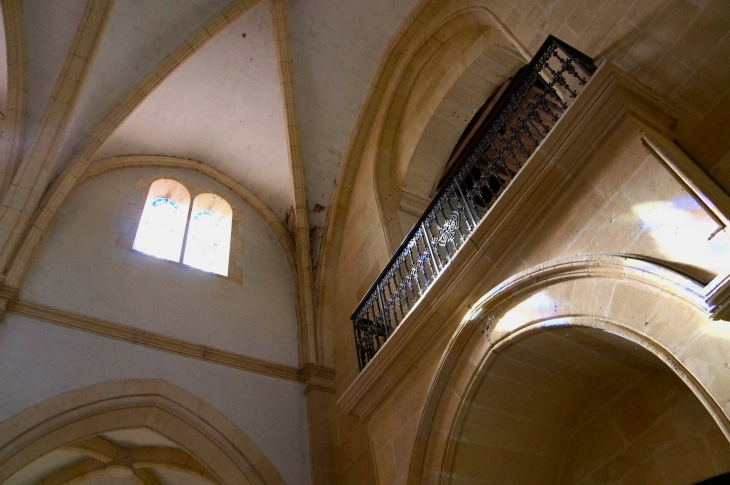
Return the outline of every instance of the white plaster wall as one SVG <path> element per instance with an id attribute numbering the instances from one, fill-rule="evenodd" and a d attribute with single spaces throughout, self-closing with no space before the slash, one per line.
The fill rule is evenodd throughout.
<path id="1" fill-rule="evenodd" d="M 313 256 L 316 263 L 327 212 L 342 158 L 359 110 L 364 101 L 387 46 L 404 20 L 418 2 L 417 0 L 379 0 L 357 1 L 327 0 L 287 0 L 286 5 L 301 138 L 302 152 L 304 162 L 310 226 L 318 227 L 313 231 L 312 246 Z M 326 209 L 319 212 L 312 211 L 317 203 Z"/>
<path id="2" fill-rule="evenodd" d="M 295 286 L 290 266 L 278 239 L 261 218 L 240 199 L 214 181 L 194 171 L 145 168 L 122 170 L 105 174 L 85 182 L 74 190 L 60 208 L 45 237 L 20 293 L 20 298 L 243 354 L 298 367 L 298 351 Z M 243 272 L 242 283 L 118 247 L 117 240 L 120 234 L 127 233 L 133 237 L 141 207 L 149 185 L 137 187 L 141 180 L 151 181 L 156 177 L 169 177 L 224 195 L 233 207 L 243 211 L 244 222 L 239 225 L 239 236 L 243 238 L 243 250 L 234 254 Z M 139 203 L 138 212 L 129 207 Z"/>
<path id="3" fill-rule="evenodd" d="M 194 33 L 229 4 L 231 0 L 120 0 L 115 2 L 107 27 L 70 123 L 67 136 L 61 147 L 57 172 L 62 167 L 108 113 L 158 65 L 165 57 L 182 44 Z M 71 0 L 58 1 L 34 0 L 35 3 L 64 5 Z"/>
<path id="4" fill-rule="evenodd" d="M 98 159 L 127 154 L 163 154 L 202 161 L 229 175 L 254 193 L 283 220 L 292 203 L 292 192 L 284 114 L 270 1 L 261 1 L 215 37 L 174 72 L 142 103 L 102 146 L 96 155 Z"/>
<path id="5" fill-rule="evenodd" d="M 150 349 L 14 315 L 10 313 L 0 326 L 0 422 L 41 401 L 67 391 L 112 380 L 136 378 L 151 378 L 164 379 L 188 391 L 211 404 L 246 433 L 279 471 L 287 484 L 310 484 L 306 405 L 302 384 L 259 375 Z"/>

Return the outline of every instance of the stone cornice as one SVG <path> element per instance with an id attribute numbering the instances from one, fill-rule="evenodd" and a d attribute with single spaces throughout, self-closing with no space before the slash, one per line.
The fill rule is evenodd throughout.
<path id="1" fill-rule="evenodd" d="M 14 301 L 10 300 L 7 305 L 7 311 L 22 316 L 138 345 L 183 356 L 189 357 L 271 377 L 302 383 L 305 379 L 297 368 L 183 340 L 96 318 L 27 301 Z M 0 290 L 0 297 L 5 301 Z"/>
<path id="2" fill-rule="evenodd" d="M 331 368 L 312 363 L 308 363 L 301 369 L 301 375 L 302 379 L 305 383 L 305 394 L 308 394 L 312 390 L 317 390 L 325 392 L 334 393 L 335 391 L 335 370 Z"/>

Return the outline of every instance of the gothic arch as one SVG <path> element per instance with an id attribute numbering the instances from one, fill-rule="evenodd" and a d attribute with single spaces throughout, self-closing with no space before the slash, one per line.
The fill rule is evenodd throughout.
<path id="1" fill-rule="evenodd" d="M 7 106 L 0 139 L 0 195 L 4 194 L 5 190 L 10 184 L 15 169 L 19 163 L 25 134 L 25 122 L 27 106 L 27 58 L 22 0 L 1 0 L 2 14 L 5 33 L 5 38 L 0 40 L 6 43 L 7 79 Z"/>
<path id="2" fill-rule="evenodd" d="M 114 381 L 78 389 L 53 397 L 31 407 L 0 423 L 0 483 L 23 467 L 45 454 L 76 441 L 104 432 L 133 427 L 146 427 L 177 443 L 206 467 L 208 472 L 221 484 L 280 484 L 284 481 L 269 460 L 243 432 L 208 403 L 167 381 L 155 379 L 130 379 L 121 381 Z"/>
<path id="3" fill-rule="evenodd" d="M 517 274 L 482 297 L 461 322 L 444 353 L 431 386 L 421 419 L 410 466 L 409 483 L 441 483 L 441 474 L 449 469 L 460 427 L 480 379 L 490 365 L 506 347 L 530 335 L 556 327 L 587 327 L 618 335 L 651 352 L 680 378 L 708 411 L 726 438 L 730 439 L 730 420 L 724 411 L 730 392 L 719 377 L 723 370 L 719 360 L 729 349 L 717 349 L 710 355 L 705 354 L 708 348 L 721 346 L 716 332 L 728 332 L 709 317 L 711 310 L 705 302 L 709 289 L 671 269 L 629 256 L 605 255 L 585 255 L 546 263 Z"/>
<path id="4" fill-rule="evenodd" d="M 386 151 L 393 146 L 395 131 L 405 105 L 405 96 L 411 88 L 407 76 L 417 74 L 442 41 L 433 38 L 438 32 L 454 34 L 459 26 L 485 27 L 506 39 L 527 60 L 532 55 L 509 31 L 489 8 L 487 0 L 473 0 L 457 4 L 451 2 L 435 5 L 428 0 L 421 0 L 393 37 L 383 56 L 370 88 L 362 104 L 348 142 L 336 182 L 327 216 L 315 281 L 317 286 L 317 335 L 330 335 L 332 330 L 331 316 L 327 313 L 339 261 L 345 223 L 351 203 L 353 188 L 360 169 L 367 170 L 367 176 L 371 178 L 387 246 L 392 246 L 391 253 L 400 243 L 397 236 L 393 238 L 386 223 L 387 216 L 380 193 L 388 193 L 378 185 L 383 173 L 386 183 L 390 183 L 390 168 L 374 169 L 382 149 L 390 164 L 393 154 Z M 333 364 L 332 350 L 327 348 L 325 339 L 317 339 L 317 361 L 328 366 Z M 476 44 L 462 38 L 462 48 Z M 417 54 L 427 44 L 420 58 Z"/>
<path id="5" fill-rule="evenodd" d="M 473 6 L 451 13 L 421 41 L 399 75 L 381 125 L 377 133 L 377 148 L 373 171 L 375 194 L 387 243 L 391 252 L 396 249 L 405 235 L 401 228 L 397 212 L 401 197 L 401 185 L 411 167 L 417 145 L 437 110 L 452 88 L 479 57 L 493 55 L 502 46 L 507 46 L 526 63 L 530 58 L 526 50 L 493 13 L 483 6 Z"/>

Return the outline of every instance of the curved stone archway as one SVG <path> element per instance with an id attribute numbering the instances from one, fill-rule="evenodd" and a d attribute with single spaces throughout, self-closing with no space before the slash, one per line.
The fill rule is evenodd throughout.
<path id="1" fill-rule="evenodd" d="M 443 167 L 413 166 L 428 164 L 420 155 L 430 150 L 420 145 L 424 137 L 435 130 L 440 132 L 440 138 L 435 140 L 439 148 L 447 150 L 447 156 L 440 160 L 444 165 L 451 150 L 471 118 L 457 122 L 448 128 L 432 126 L 440 108 L 449 103 L 464 117 L 474 114 L 492 92 L 522 64 L 529 61 L 525 49 L 490 10 L 482 6 L 475 5 L 453 12 L 440 22 L 416 48 L 401 72 L 392 93 L 393 98 L 387 108 L 376 134 L 377 151 L 373 169 L 375 196 L 381 215 L 381 220 L 391 252 L 396 249 L 405 235 L 398 212 L 404 196 L 412 201 L 429 199 L 434 180 L 421 181 L 415 172 L 421 171 L 431 175 L 440 173 Z M 478 60 L 489 62 L 493 72 L 489 83 L 485 76 L 477 76 L 488 85 L 485 92 L 467 94 L 459 82 Z M 407 193 L 403 193 L 403 184 L 409 185 Z"/>
<path id="2" fill-rule="evenodd" d="M 588 255 L 544 264 L 514 276 L 483 297 L 464 319 L 452 338 L 437 371 L 421 419 L 411 463 L 409 483 L 446 483 L 453 466 L 462 431 L 472 405 L 479 398 L 480 386 L 497 361 L 513 346 L 533 336 L 559 329 L 577 329 L 581 332 L 596 332 L 627 342 L 626 346 L 650 356 L 683 385 L 714 422 L 715 430 L 730 440 L 730 421 L 723 408 L 730 392 L 726 379 L 721 378 L 729 339 L 716 337 L 720 334 L 730 332 L 723 323 L 712 320 L 703 296 L 710 290 L 672 270 L 634 258 L 611 255 Z"/>
<path id="3" fill-rule="evenodd" d="M 2 124 L 3 135 L 0 139 L 0 187 L 0 194 L 4 194 L 5 190 L 9 187 L 14 172 L 20 162 L 25 131 L 25 123 L 27 107 L 28 78 L 27 67 L 27 57 L 22 0 L 1 0 L 5 38 L 1 40 L 6 43 L 7 79 L 7 102 L 5 118 Z"/>
<path id="4" fill-rule="evenodd" d="M 0 423 L 0 483 L 25 466 L 44 455 L 83 439 L 114 430 L 133 428 L 149 428 L 182 447 L 205 467 L 210 477 L 222 484 L 282 484 L 283 479 L 268 459 L 246 435 L 213 407 L 194 395 L 164 380 L 152 379 L 131 379 L 109 382 L 74 390 L 43 401 Z"/>
<path id="5" fill-rule="evenodd" d="M 446 459 L 442 480 L 449 482 L 470 479 L 520 484 L 647 483 L 692 483 L 730 470 L 730 445 L 706 409 L 676 374 L 655 355 L 629 339 L 592 327 L 558 325 L 536 329 L 500 348 L 485 366 L 484 371 L 475 382 L 475 390 L 465 408 Z"/>
<path id="6" fill-rule="evenodd" d="M 395 144 L 394 133 L 405 105 L 406 97 L 411 86 L 403 80 L 422 46 L 428 43 L 435 31 L 461 16 L 456 25 L 469 16 L 472 25 L 490 26 L 503 35 L 525 60 L 532 56 L 488 8 L 491 4 L 484 0 L 473 0 L 466 2 L 448 2 L 436 5 L 426 0 L 421 0 L 413 10 L 409 20 L 402 25 L 386 49 L 359 113 L 345 151 L 328 212 L 315 280 L 317 287 L 316 300 L 318 320 L 318 335 L 330 335 L 334 330 L 330 306 L 336 285 L 338 267 L 346 237 L 342 229 L 346 224 L 348 212 L 354 208 L 353 202 L 366 199 L 354 192 L 358 175 L 362 171 L 370 182 L 366 188 L 369 195 L 376 191 L 375 198 L 379 208 L 364 208 L 367 218 L 366 224 L 377 228 L 377 236 L 372 235 L 379 245 L 384 234 L 385 254 L 391 254 L 401 241 L 393 242 L 389 229 L 383 222 L 388 217 L 382 206 L 381 189 L 377 187 L 382 174 L 388 184 L 390 168 L 374 169 L 380 155 L 387 155 L 389 168 L 394 153 L 388 152 Z M 318 341 L 318 360 L 329 365 L 334 363 L 334 354 L 324 343 Z M 397 234 L 403 232 L 396 216 L 391 222 Z M 421 68 L 429 56 L 420 59 Z M 435 40 L 431 49 L 441 44 Z M 424 130 L 427 124 L 422 124 L 420 130 Z M 410 73 L 418 74 L 417 68 Z M 399 94 L 398 88 L 405 90 Z"/>

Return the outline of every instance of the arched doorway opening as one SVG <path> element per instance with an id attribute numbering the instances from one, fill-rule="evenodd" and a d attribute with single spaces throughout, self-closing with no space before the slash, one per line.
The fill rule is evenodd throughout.
<path id="1" fill-rule="evenodd" d="M 541 484 L 636 483 L 683 483 L 688 485 L 730 471 L 730 444 L 704 406 L 677 374 L 655 355 L 632 341 L 600 329 L 585 327 L 551 327 L 528 334 L 501 348 L 487 364 L 463 413 L 444 472 L 447 483 L 467 483 L 473 480 L 485 483 Z"/>
<path id="2" fill-rule="evenodd" d="M 730 470 L 730 422 L 723 408 L 727 381 L 723 379 L 728 330 L 725 323 L 712 319 L 712 309 L 704 300 L 709 289 L 670 268 L 632 256 L 609 254 L 589 254 L 550 261 L 528 269 L 499 284 L 470 307 L 452 337 L 442 358 L 421 417 L 409 473 L 409 483 L 473 483 L 471 476 L 481 476 L 478 483 L 505 482 L 494 473 L 516 473 L 506 483 L 640 483 L 627 473 L 649 473 L 646 483 L 696 483 Z M 489 466 L 479 436 L 495 440 L 492 451 L 508 453 Z M 570 428 L 554 435 L 537 426 L 545 422 Z M 520 392 L 497 386 L 509 377 Z M 521 422 L 522 429 L 507 423 L 506 412 Z M 477 407 L 494 408 L 485 422 Z M 542 389 L 552 400 L 538 393 L 539 386 L 553 382 L 553 388 Z M 511 374 L 500 375 L 508 363 L 515 364 Z M 611 423 L 610 433 L 604 436 L 600 427 Z M 686 463 L 697 450 L 703 453 L 692 463 Z M 682 462 L 683 471 L 674 472 L 672 466 Z M 535 469 L 551 479 L 536 477 Z M 518 457 L 509 465 L 509 452 Z M 681 451 L 697 443 L 690 453 Z"/>

